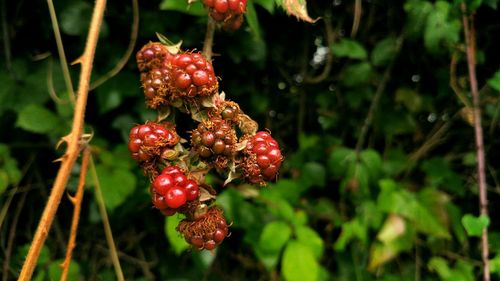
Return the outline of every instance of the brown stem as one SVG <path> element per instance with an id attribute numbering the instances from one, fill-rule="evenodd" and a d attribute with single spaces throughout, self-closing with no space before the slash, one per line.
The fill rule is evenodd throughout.
<path id="1" fill-rule="evenodd" d="M 65 259 L 61 266 L 63 269 L 60 280 L 65 281 L 67 277 L 68 272 L 71 261 L 72 252 L 76 245 L 75 244 L 79 220 L 82 201 L 83 200 L 84 190 L 87 172 L 88 162 L 90 154 L 90 150 L 88 147 L 83 150 L 83 155 L 80 174 L 78 186 L 76 194 L 73 198 L 70 195 L 70 200 L 74 206 L 74 210 L 70 232 L 70 236 L 68 241 Z"/>
<path id="2" fill-rule="evenodd" d="M 355 7 L 353 23 L 350 36 L 353 38 L 355 37 L 359 28 L 360 21 L 361 17 L 362 9 L 362 1 L 360 0 L 355 0 Z"/>
<path id="3" fill-rule="evenodd" d="M 89 90 L 93 90 L 101 85 L 121 71 L 128 61 L 134 49 L 137 38 L 139 25 L 139 13 L 138 0 L 132 0 L 133 19 L 132 23 L 130 39 L 129 44 L 125 53 L 123 56 L 115 66 L 115 67 L 108 72 L 104 75 L 92 83 Z"/>
<path id="4" fill-rule="evenodd" d="M 81 70 L 76 105 L 75 107 L 71 133 L 63 138 L 67 143 L 67 149 L 65 155 L 59 160 L 62 162 L 57 175 L 50 195 L 36 231 L 27 256 L 18 279 L 24 281 L 30 280 L 37 262 L 39 255 L 51 227 L 56 212 L 63 194 L 72 169 L 80 151 L 80 142 L 84 120 L 84 115 L 87 102 L 89 84 L 93 63 L 94 56 L 101 24 L 106 4 L 106 0 L 96 0 L 90 26 L 87 40 L 84 52 L 79 61 L 81 64 Z"/>
<path id="5" fill-rule="evenodd" d="M 62 70 L 65 83 L 68 90 L 68 94 L 71 104 L 75 104 L 75 99 L 73 86 L 66 58 L 62 40 L 57 19 L 55 9 L 52 0 L 47 0 L 47 2 L 49 9 L 50 16 L 55 37 Z"/>
<path id="6" fill-rule="evenodd" d="M 3 265 L 3 276 L 2 280 L 7 281 L 8 279 L 8 272 L 10 264 L 10 260 L 12 252 L 12 247 L 13 249 L 15 235 L 20 215 L 23 208 L 26 197 L 28 193 L 29 192 L 24 192 L 19 200 L 10 228 L 7 245 L 5 252 L 5 257 Z"/>
<path id="7" fill-rule="evenodd" d="M 105 234 L 110 253 L 111 258 L 118 281 L 125 281 L 124 277 L 119 260 L 113 236 L 108 217 L 101 190 L 100 184 L 95 165 L 92 155 L 90 158 L 90 166 L 91 174 L 94 184 L 94 192 L 98 206 L 99 210 L 103 223 Z"/>
<path id="8" fill-rule="evenodd" d="M 457 80 L 456 71 L 457 67 L 457 63 L 459 56 L 459 52 L 457 51 L 452 54 L 452 57 L 450 63 L 450 86 L 459 99 L 465 106 L 466 108 L 470 108 L 471 106 L 469 101 L 465 95 L 464 95 L 462 90 L 459 86 Z"/>
<path id="9" fill-rule="evenodd" d="M 212 54 L 213 41 L 215 30 L 216 24 L 214 20 L 209 16 L 208 18 L 207 27 L 203 48 L 203 54 L 208 61 L 210 61 L 212 57 L 213 53 Z"/>
<path id="10" fill-rule="evenodd" d="M 481 121 L 481 116 L 480 99 L 478 89 L 475 66 L 476 62 L 475 57 L 475 32 L 472 15 L 467 15 L 465 2 L 461 4 L 464 35 L 466 44 L 467 64 L 468 66 L 469 80 L 473 103 L 473 109 L 476 150 L 479 191 L 480 211 L 481 215 L 488 216 L 488 209 L 487 190 L 485 170 L 485 158 L 483 136 Z M 488 233 L 487 227 L 485 227 L 482 232 L 481 241 L 481 246 L 483 266 L 483 281 L 490 281 L 489 258 Z"/>

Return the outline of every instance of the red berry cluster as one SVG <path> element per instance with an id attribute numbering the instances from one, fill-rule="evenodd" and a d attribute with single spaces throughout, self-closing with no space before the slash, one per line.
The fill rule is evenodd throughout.
<path id="1" fill-rule="evenodd" d="M 204 6 L 208 8 L 209 14 L 214 20 L 223 24 L 223 28 L 227 30 L 234 30 L 238 29 L 241 25 L 243 21 L 243 14 L 246 12 L 247 0 L 203 0 Z"/>
<path id="2" fill-rule="evenodd" d="M 262 185 L 276 178 L 283 158 L 277 142 L 266 131 L 257 132 L 258 124 L 244 113 L 236 102 L 225 100 L 225 93 L 218 93 L 218 82 L 211 63 L 199 53 L 191 52 L 181 52 L 178 46 L 171 46 L 156 42 L 146 44 L 136 56 L 147 106 L 159 110 L 158 120 L 133 127 L 130 132 L 129 147 L 132 158 L 136 160 L 150 178 L 151 184 L 150 190 L 153 206 L 167 217 L 178 213 L 186 216 L 176 228 L 194 248 L 212 250 L 220 244 L 229 234 L 229 227 L 221 209 L 213 205 L 218 193 L 212 187 L 205 184 L 205 176 L 213 169 L 221 175 L 227 177 L 225 184 L 234 179 L 241 178 L 247 182 Z M 246 0 L 215 0 L 211 9 L 213 14 L 222 18 L 225 23 L 242 17 L 246 4 Z M 190 142 L 180 138 L 175 129 L 174 110 L 190 114 L 193 120 L 200 122 L 190 133 Z M 228 6 L 225 12 L 220 8 L 224 5 Z"/>
<path id="3" fill-rule="evenodd" d="M 198 249 L 203 249 L 212 250 L 221 243 L 229 234 L 228 226 L 223 214 L 222 210 L 216 207 L 211 207 L 206 213 L 206 214 L 196 220 L 183 219 L 177 227 L 177 229 L 184 237 L 187 242 Z"/>
<path id="4" fill-rule="evenodd" d="M 163 106 L 174 105 L 181 107 L 183 103 L 192 104 L 200 104 L 199 99 L 216 94 L 218 90 L 218 83 L 211 62 L 206 60 L 200 53 L 193 52 L 175 53 L 175 51 L 159 42 L 152 42 L 147 44 L 137 53 L 136 57 L 139 68 L 141 72 L 141 81 L 146 101 L 147 106 L 155 109 Z"/>
<path id="5" fill-rule="evenodd" d="M 161 174 L 156 177 L 151 188 L 153 205 L 163 213 L 168 216 L 175 214 L 176 210 L 180 208 L 186 204 L 186 202 L 196 200 L 200 194 L 198 184 L 195 180 L 188 179 L 183 171 L 177 166 L 168 166 L 162 170 Z"/>
<path id="6" fill-rule="evenodd" d="M 244 151 L 245 156 L 242 163 L 244 175 L 249 182 L 262 184 L 275 178 L 281 165 L 283 158 L 277 141 L 273 139 L 269 132 L 261 131 L 249 138 Z"/>
<path id="7" fill-rule="evenodd" d="M 181 53 L 183 54 L 178 54 L 171 59 L 171 69 L 173 85 L 173 89 L 177 92 L 180 97 L 186 97 L 193 98 L 197 96 L 210 96 L 218 92 L 218 84 L 211 62 L 207 61 L 200 53 Z"/>
<path id="8" fill-rule="evenodd" d="M 154 160 L 162 155 L 163 150 L 165 149 L 174 147 L 180 140 L 179 136 L 176 134 L 174 125 L 170 123 L 164 123 L 162 124 L 158 123 L 150 122 L 145 124 L 136 126 L 131 129 L 129 137 L 130 137 L 128 145 L 132 158 L 139 162 L 145 162 Z"/>

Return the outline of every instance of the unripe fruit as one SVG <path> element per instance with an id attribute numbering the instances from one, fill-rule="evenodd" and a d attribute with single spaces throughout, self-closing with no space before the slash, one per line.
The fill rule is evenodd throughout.
<path id="1" fill-rule="evenodd" d="M 206 214 L 194 220 L 184 219 L 178 224 L 177 230 L 184 236 L 185 240 L 195 248 L 200 250 L 204 249 L 211 250 L 215 249 L 229 234 L 228 226 L 224 217 L 222 210 L 216 207 L 211 207 L 206 213 Z"/>

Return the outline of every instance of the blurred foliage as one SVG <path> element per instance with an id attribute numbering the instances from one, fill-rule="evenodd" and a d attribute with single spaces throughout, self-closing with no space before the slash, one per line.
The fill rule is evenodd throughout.
<path id="1" fill-rule="evenodd" d="M 180 217 L 165 218 L 151 208 L 148 181 L 129 157 L 126 145 L 130 128 L 155 116 L 155 112 L 145 109 L 138 72 L 133 55 L 121 72 L 90 93 L 86 116 L 86 132 L 94 134 L 91 143 L 96 163 L 96 172 L 108 210 L 126 280 L 384 280 L 480 280 L 482 266 L 478 235 L 488 226 L 492 278 L 500 278 L 500 227 L 496 205 L 500 204 L 499 165 L 500 68 L 499 42 L 493 38 L 500 30 L 496 0 L 447 0 L 362 1 L 362 13 L 358 32 L 351 35 L 355 1 L 309 1 L 249 0 L 245 23 L 236 33 L 215 32 L 213 64 L 223 91 L 263 127 L 269 128 L 282 146 L 285 159 L 278 181 L 260 189 L 237 181 L 221 189 L 223 179 L 209 174 L 210 181 L 220 192 L 216 200 L 232 223 L 231 235 L 214 253 L 191 250 L 174 229 Z M 2 37 L 0 80 L 0 207 L 0 242 L 3 249 L 13 243 L 6 279 L 16 279 L 59 165 L 51 163 L 62 155 L 65 146 L 55 149 L 59 140 L 70 131 L 72 109 L 62 77 L 48 10 L 44 1 L 2 1 Z M 474 134 L 465 109 L 449 83 L 469 98 L 460 4 L 466 2 L 469 13 L 475 13 L 478 65 L 489 189 L 490 217 L 479 216 Z M 185 0 L 140 1 L 140 25 L 135 50 L 155 39 L 157 31 L 175 42 L 182 40 L 184 48 L 201 50 L 207 18 L 199 1 L 188 7 Z M 93 189 L 96 180 L 89 171 L 77 240 L 68 280 L 115 280 Z M 132 19 L 132 3 L 109 1 L 91 79 L 96 80 L 115 66 L 127 49 Z M 71 221 L 72 205 L 64 197 L 54 224 L 40 258 L 32 280 L 58 280 Z M 93 0 L 55 2 L 68 61 L 75 61 L 83 51 Z M 76 164 L 68 188 L 70 194 L 75 191 L 80 167 Z M 362 133 L 371 105 L 374 109 L 366 135 Z M 191 130 L 195 124 L 179 118 L 177 126 Z M 17 208 L 23 208 L 16 229 L 11 229 Z M 71 66 L 71 76 L 76 86 L 79 66 Z M 314 24 L 298 21 L 295 17 L 318 19 Z M 22 206 L 20 193 L 29 192 Z M 320 77 L 325 67 L 331 67 L 326 76 Z M 16 231 L 12 242 L 8 239 L 10 231 Z M 0 262 L 5 263 L 6 255 L 0 255 Z"/>

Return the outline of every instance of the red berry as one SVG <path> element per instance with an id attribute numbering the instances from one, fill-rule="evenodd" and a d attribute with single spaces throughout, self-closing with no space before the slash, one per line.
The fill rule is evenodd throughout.
<path id="1" fill-rule="evenodd" d="M 199 188 L 197 183 L 193 180 L 188 180 L 184 186 L 186 193 L 186 197 L 188 201 L 191 201 L 197 199 L 199 195 Z"/>
<path id="2" fill-rule="evenodd" d="M 180 89 L 185 89 L 189 87 L 191 83 L 191 78 L 189 74 L 185 73 L 181 73 L 177 76 L 176 80 L 176 84 L 174 85 Z"/>
<path id="3" fill-rule="evenodd" d="M 153 205 L 158 209 L 162 210 L 168 208 L 168 206 L 165 197 L 162 196 L 158 194 L 154 193 L 153 192 L 152 201 Z"/>
<path id="4" fill-rule="evenodd" d="M 184 174 L 180 173 L 178 173 L 173 175 L 175 184 L 179 186 L 184 186 L 187 182 L 187 178 Z"/>
<path id="5" fill-rule="evenodd" d="M 185 190 L 179 187 L 173 187 L 168 190 L 165 196 L 168 207 L 176 209 L 185 204 L 187 199 L 186 200 L 186 195 Z"/>
<path id="6" fill-rule="evenodd" d="M 214 232 L 213 237 L 214 241 L 217 243 L 221 243 L 223 241 L 227 234 L 224 230 L 220 229 L 218 229 Z"/>
<path id="7" fill-rule="evenodd" d="M 177 166 L 168 166 L 164 168 L 161 173 L 163 174 L 167 174 L 171 175 L 173 174 L 182 173 L 182 170 Z"/>
<path id="8" fill-rule="evenodd" d="M 173 125 L 169 123 L 147 123 L 147 124 L 135 126 L 130 132 L 130 137 L 128 145 L 132 158 L 140 162 L 148 161 L 161 156 L 162 151 L 167 148 L 171 148 L 179 142 L 180 138 L 175 132 L 175 129 Z"/>
<path id="9" fill-rule="evenodd" d="M 192 75 L 193 83 L 197 86 L 202 86 L 208 83 L 208 74 L 203 70 L 196 70 Z"/>
<path id="10" fill-rule="evenodd" d="M 214 6 L 215 10 L 219 13 L 224 13 L 228 10 L 229 6 L 228 1 L 226 0 L 215 0 L 214 2 Z"/>
<path id="11" fill-rule="evenodd" d="M 166 196 L 167 192 L 175 185 L 174 180 L 172 176 L 167 174 L 162 174 L 157 177 L 156 178 L 153 183 L 153 191 L 163 196 Z"/>
<path id="12" fill-rule="evenodd" d="M 213 240 L 209 240 L 205 242 L 204 247 L 204 248 L 208 250 L 212 250 L 215 249 L 216 245 L 217 246 L 215 241 Z"/>
<path id="13" fill-rule="evenodd" d="M 264 181 L 269 181 L 275 178 L 281 165 L 283 158 L 277 142 L 271 136 L 269 132 L 260 131 L 251 137 L 247 137 L 248 139 L 247 145 L 244 151 L 245 156 L 241 164 L 245 178 L 250 182 L 264 184 Z"/>

